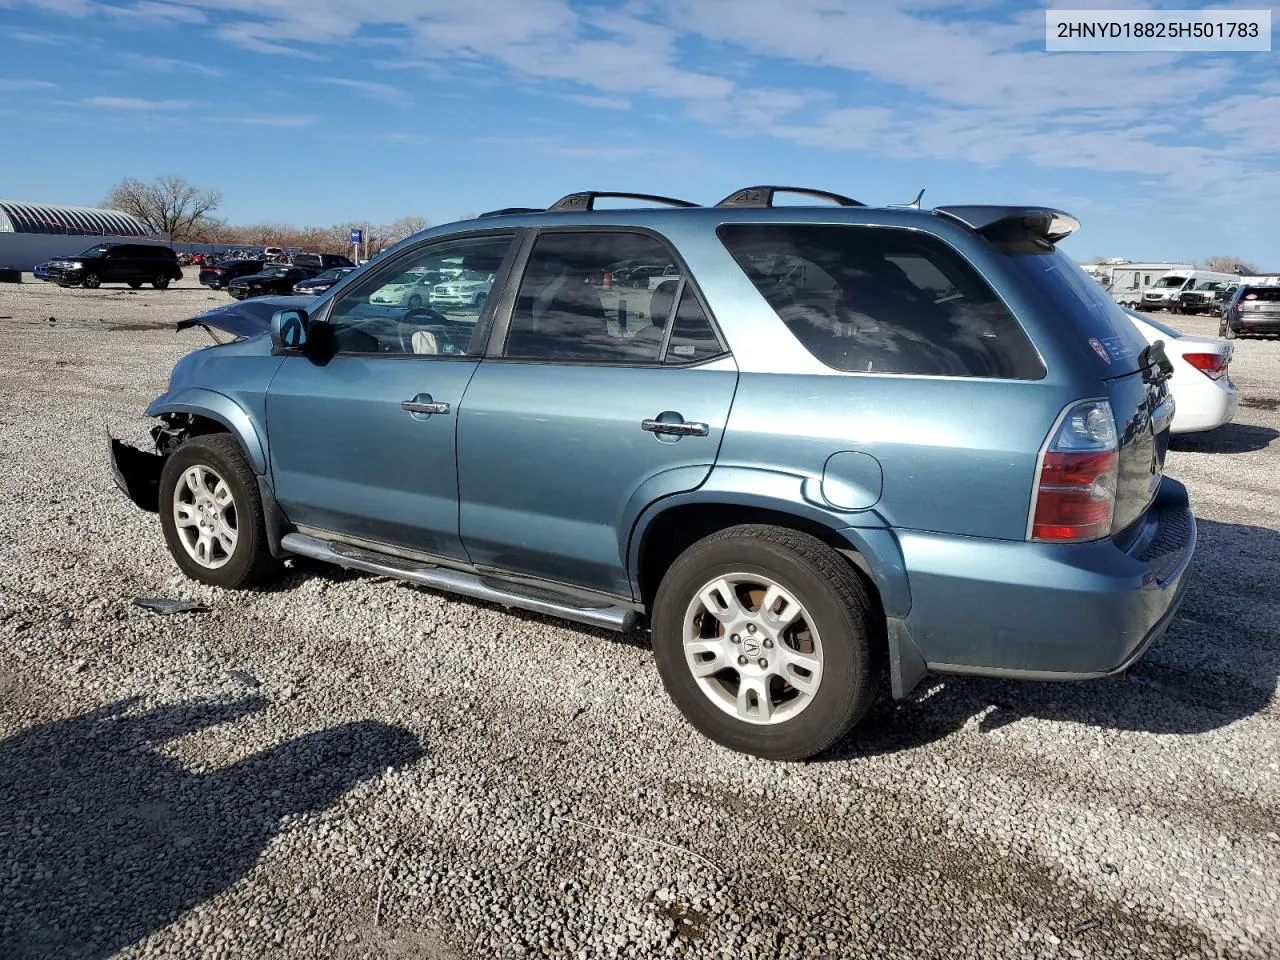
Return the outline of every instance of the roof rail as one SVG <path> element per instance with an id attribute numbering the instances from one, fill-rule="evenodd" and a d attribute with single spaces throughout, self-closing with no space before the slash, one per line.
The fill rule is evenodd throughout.
<path id="1" fill-rule="evenodd" d="M 544 211 L 540 208 L 522 207 L 507 207 L 477 214 L 477 218 L 481 218 L 508 215 L 539 213 Z"/>
<path id="2" fill-rule="evenodd" d="M 757 208 L 769 208 L 774 206 L 773 200 L 776 193 L 785 193 L 803 195 L 825 200 L 841 206 L 866 206 L 860 201 L 841 195 L 826 191 L 806 188 L 770 185 L 762 185 L 744 188 L 735 192 L 715 205 L 718 207 Z"/>
<path id="3" fill-rule="evenodd" d="M 698 204 L 673 198 L 655 195 L 623 192 L 589 191 L 567 195 L 547 209 L 554 212 L 573 211 L 593 211 L 595 199 L 602 198 L 635 199 L 676 207 L 691 208 L 699 206 Z"/>

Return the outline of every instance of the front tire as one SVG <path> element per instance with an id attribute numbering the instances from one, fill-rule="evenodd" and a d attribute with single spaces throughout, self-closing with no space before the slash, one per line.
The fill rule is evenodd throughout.
<path id="1" fill-rule="evenodd" d="M 166 544 L 181 570 L 191 579 L 214 586 L 235 589 L 251 586 L 269 577 L 277 567 L 267 544 L 263 508 L 255 476 L 234 438 L 227 434 L 212 434 L 188 438 L 165 462 L 159 484 L 159 513 Z"/>
<path id="2" fill-rule="evenodd" d="M 160 290 L 167 289 L 171 282 L 169 276 L 161 275 L 153 279 L 152 284 L 154 288 Z"/>
<path id="3" fill-rule="evenodd" d="M 143 285 L 142 281 L 132 280 L 128 282 L 128 286 L 132 289 L 136 290 L 141 288 Z"/>
<path id="4" fill-rule="evenodd" d="M 83 287 L 87 289 L 95 289 L 101 286 L 101 279 L 98 274 L 90 272 L 85 275 L 82 280 Z"/>
<path id="5" fill-rule="evenodd" d="M 685 717 L 708 738 L 734 750 L 774 760 L 801 760 L 821 752 L 843 737 L 863 716 L 873 700 L 876 679 L 871 647 L 878 639 L 875 607 L 861 579 L 844 558 L 814 536 L 767 525 L 741 525 L 712 534 L 685 550 L 664 575 L 653 606 L 652 639 L 655 660 L 665 688 Z"/>

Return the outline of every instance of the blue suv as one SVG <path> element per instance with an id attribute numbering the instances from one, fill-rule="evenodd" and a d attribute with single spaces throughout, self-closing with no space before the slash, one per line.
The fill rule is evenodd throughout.
<path id="1" fill-rule="evenodd" d="M 155 453 L 110 441 L 116 480 L 137 505 L 155 511 L 178 567 L 200 582 L 236 589 L 264 581 L 289 555 L 311 558 L 617 631 L 647 625 L 662 682 L 689 722 L 722 745 L 767 758 L 812 756 L 842 737 L 866 712 L 883 671 L 903 698 L 929 673 L 1046 680 L 1096 678 L 1126 670 L 1167 627 L 1179 606 L 1197 534 L 1185 488 L 1162 474 L 1173 409 L 1163 345 L 1142 342 L 1117 305 L 1055 245 L 1079 227 L 1065 212 L 1031 206 L 870 207 L 826 191 L 753 186 L 709 207 L 648 195 L 575 193 L 545 210 L 514 208 L 421 232 L 346 277 L 319 299 L 276 297 L 231 304 L 183 322 L 236 335 L 178 361 L 166 392 L 149 405 Z M 377 294 L 409 273 L 443 278 L 415 302 Z M 444 278 L 466 275 L 486 297 L 460 297 Z M 596 209 L 601 196 L 645 201 L 625 209 Z M 808 206 L 774 204 L 782 192 L 808 195 Z M 636 262 L 655 267 L 638 280 L 626 272 Z"/>

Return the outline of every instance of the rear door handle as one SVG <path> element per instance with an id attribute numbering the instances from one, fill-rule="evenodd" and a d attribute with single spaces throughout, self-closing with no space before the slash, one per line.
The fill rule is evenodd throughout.
<path id="1" fill-rule="evenodd" d="M 641 425 L 643 430 L 659 435 L 678 436 L 690 436 L 705 437 L 709 435 L 709 427 L 705 422 L 665 421 L 653 419 L 645 419 Z"/>
<path id="2" fill-rule="evenodd" d="M 434 402 L 430 394 L 420 393 L 411 399 L 400 402 L 402 409 L 413 414 L 424 414 L 428 415 L 439 414 L 448 414 L 451 406 L 446 402 Z"/>

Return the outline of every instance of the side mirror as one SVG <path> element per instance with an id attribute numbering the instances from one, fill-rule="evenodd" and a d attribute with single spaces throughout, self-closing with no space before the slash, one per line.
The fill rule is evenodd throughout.
<path id="1" fill-rule="evenodd" d="M 273 350 L 305 350 L 308 342 L 309 316 L 305 310 L 295 309 L 279 310 L 272 316 L 271 333 Z"/>

